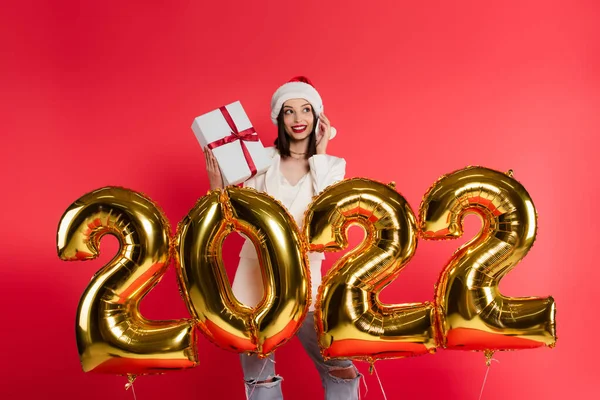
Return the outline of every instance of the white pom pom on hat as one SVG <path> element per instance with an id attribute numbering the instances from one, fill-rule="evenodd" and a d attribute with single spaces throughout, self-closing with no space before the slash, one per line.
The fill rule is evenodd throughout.
<path id="1" fill-rule="evenodd" d="M 277 124 L 277 118 L 285 102 L 290 99 L 301 98 L 307 100 L 311 105 L 318 119 L 323 111 L 323 102 L 321 97 L 309 79 L 303 76 L 296 76 L 286 83 L 279 87 L 273 95 L 271 101 L 271 119 L 274 124 Z M 331 132 L 330 139 L 333 139 L 337 132 L 335 128 L 331 126 Z"/>

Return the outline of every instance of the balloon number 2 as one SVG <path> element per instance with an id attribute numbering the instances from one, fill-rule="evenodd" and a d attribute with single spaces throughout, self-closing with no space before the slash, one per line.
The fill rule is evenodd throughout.
<path id="1" fill-rule="evenodd" d="M 481 216 L 483 227 L 477 236 L 457 250 L 443 271 L 436 287 L 437 316 L 440 338 L 445 348 L 469 350 L 502 350 L 531 348 L 545 345 L 554 346 L 556 339 L 555 314 L 555 301 L 551 298 L 516 298 L 506 297 L 499 293 L 498 286 L 500 281 L 527 253 L 534 243 L 537 231 L 537 215 L 531 198 L 523 186 L 507 174 L 479 167 L 470 167 L 441 178 L 432 186 L 424 197 L 419 211 L 421 236 L 425 239 L 435 240 L 456 238 L 462 236 L 462 221 L 465 214 L 472 213 Z"/>
<path id="2" fill-rule="evenodd" d="M 159 281 L 167 270 L 171 257 L 170 234 L 169 224 L 160 210 L 145 196 L 122 188 L 110 187 L 97 190 L 83 196 L 70 206 L 61 218 L 57 236 L 58 253 L 61 259 L 71 261 L 94 259 L 98 256 L 100 240 L 103 235 L 110 234 L 116 236 L 120 244 L 119 254 L 96 273 L 81 298 L 78 309 L 76 323 L 76 337 L 81 362 L 84 371 L 130 374 L 154 373 L 195 366 L 197 362 L 195 326 L 192 320 L 151 321 L 144 318 L 139 312 L 139 302 Z"/>
<path id="3" fill-rule="evenodd" d="M 97 257 L 100 238 L 106 233 L 115 235 L 120 243 L 119 254 L 96 274 L 80 300 L 76 326 L 77 343 L 84 371 L 126 374 L 147 374 L 197 366 L 196 328 L 220 348 L 266 356 L 294 336 L 307 312 L 311 296 L 307 251 L 340 251 L 347 246 L 346 230 L 355 223 L 366 231 L 364 242 L 337 261 L 319 287 L 315 317 L 323 357 L 374 360 L 434 353 L 438 346 L 451 349 L 497 351 L 556 345 L 555 304 L 552 298 L 511 298 L 500 295 L 497 284 L 528 252 L 536 237 L 536 217 L 534 205 L 525 189 L 508 174 L 479 167 L 470 167 L 442 177 L 425 194 L 417 219 L 405 199 L 391 186 L 365 179 L 349 179 L 328 187 L 313 200 L 305 216 L 303 236 L 291 216 L 274 198 L 247 188 L 232 187 L 207 193 L 180 223 L 175 238 L 170 237 L 169 225 L 159 208 L 146 197 L 127 189 L 108 187 L 84 195 L 67 209 L 60 221 L 57 237 L 58 256 L 65 260 L 83 260 Z M 477 213 L 484 221 L 480 234 L 456 252 L 436 282 L 434 302 L 385 305 L 378 300 L 379 292 L 394 280 L 416 252 L 418 236 L 429 241 L 462 236 L 462 218 L 468 213 Z M 225 237 L 235 230 L 249 237 L 256 247 L 264 284 L 263 299 L 253 308 L 236 300 L 223 267 L 221 249 Z M 149 321 L 139 314 L 139 302 L 163 276 L 172 258 L 178 273 L 181 294 L 193 318 L 189 320 Z"/>
<path id="4" fill-rule="evenodd" d="M 365 239 L 361 245 L 341 258 L 327 275 L 319 288 L 315 318 L 322 353 L 325 358 L 342 358 L 364 359 L 371 362 L 380 358 L 403 357 L 435 352 L 434 309 L 432 303 L 385 306 L 378 299 L 379 292 L 396 278 L 415 253 L 417 245 L 415 216 L 405 199 L 390 186 L 363 179 L 349 179 L 331 186 L 313 200 L 305 217 L 305 233 L 311 249 L 317 251 L 340 251 L 347 246 L 346 232 L 350 225 L 357 224 L 366 231 Z"/>

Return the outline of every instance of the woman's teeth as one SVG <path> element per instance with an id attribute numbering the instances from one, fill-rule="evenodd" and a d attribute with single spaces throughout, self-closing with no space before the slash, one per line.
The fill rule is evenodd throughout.
<path id="1" fill-rule="evenodd" d="M 303 125 L 299 126 L 293 126 L 292 129 L 295 133 L 299 133 L 303 132 L 306 128 L 306 125 Z"/>

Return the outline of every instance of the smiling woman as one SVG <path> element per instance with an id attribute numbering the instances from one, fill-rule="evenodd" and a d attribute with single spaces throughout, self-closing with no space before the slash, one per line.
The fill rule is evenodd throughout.
<path id="1" fill-rule="evenodd" d="M 315 133 L 315 122 L 317 119 L 312 107 L 305 99 L 298 98 L 288 100 L 283 104 L 282 111 L 278 117 L 277 121 L 278 127 L 278 137 L 275 142 L 275 144 L 281 156 L 281 171 L 287 182 L 295 186 L 309 171 L 308 159 L 317 153 L 317 141 Z"/>
<path id="2" fill-rule="evenodd" d="M 275 144 L 282 156 L 287 157 L 293 155 L 297 158 L 307 158 L 298 156 L 311 156 L 316 154 L 316 136 L 314 134 L 317 118 L 312 106 L 305 99 L 299 98 L 287 100 L 283 105 L 282 112 L 277 118 L 278 134 Z M 306 139 L 306 149 L 302 149 L 299 143 L 303 142 Z M 291 145 L 296 149 L 290 149 L 291 142 L 295 143 Z"/>
<path id="3" fill-rule="evenodd" d="M 297 141 L 307 138 L 312 133 L 313 123 L 316 118 L 313 113 L 311 105 L 303 99 L 290 99 L 283 104 L 283 120 L 286 133 L 291 136 Z"/>
<path id="4" fill-rule="evenodd" d="M 323 101 L 310 81 L 304 77 L 296 77 L 278 88 L 271 99 L 271 119 L 278 128 L 278 134 L 274 147 L 266 149 L 273 161 L 267 173 L 250 178 L 244 185 L 269 194 L 281 202 L 294 218 L 298 226 L 302 227 L 304 214 L 313 197 L 328 186 L 344 179 L 346 164 L 344 159 L 327 154 L 327 144 L 336 132 L 323 112 Z M 321 265 L 325 255 L 321 253 L 308 253 L 311 278 L 311 306 L 309 312 L 297 334 L 304 348 L 319 372 L 327 400 L 340 399 L 349 400 L 358 399 L 358 382 L 361 376 L 350 360 L 323 359 L 317 340 L 313 314 L 318 288 L 321 282 Z M 282 399 L 281 382 L 283 378 L 275 374 L 274 356 L 261 360 L 255 355 L 240 354 L 248 398 L 256 400 Z M 246 239 L 240 254 L 240 260 L 232 288 L 237 299 L 248 306 L 254 307 L 261 301 L 263 294 L 262 274 L 256 250 L 252 242 Z M 218 165 L 210 150 L 206 150 L 207 169 L 212 189 L 223 187 Z"/>

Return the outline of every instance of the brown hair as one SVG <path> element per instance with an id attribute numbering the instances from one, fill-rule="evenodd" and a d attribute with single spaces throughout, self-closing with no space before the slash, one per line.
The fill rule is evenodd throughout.
<path id="1" fill-rule="evenodd" d="M 277 118 L 278 135 L 274 143 L 275 146 L 279 153 L 283 157 L 290 157 L 290 143 L 289 136 L 285 130 L 284 117 L 284 111 L 283 106 Z M 309 138 L 307 153 L 305 156 L 307 159 L 311 157 L 316 154 L 316 135 L 317 117 L 314 111 L 311 106 L 311 110 L 314 118 L 314 123 Z"/>

